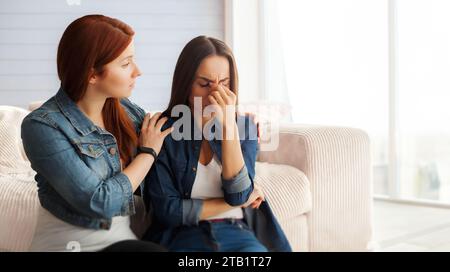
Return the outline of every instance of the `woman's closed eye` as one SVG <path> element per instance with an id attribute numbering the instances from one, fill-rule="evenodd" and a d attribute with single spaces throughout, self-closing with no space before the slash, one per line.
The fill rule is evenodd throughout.
<path id="1" fill-rule="evenodd" d="M 210 82 L 205 83 L 201 84 L 203 83 L 199 83 L 200 86 L 204 88 L 209 88 L 210 86 Z"/>
<path id="2" fill-rule="evenodd" d="M 224 81 L 226 82 L 221 83 L 222 85 L 228 88 L 230 87 L 229 81 Z"/>
<path id="3" fill-rule="evenodd" d="M 212 82 L 208 82 L 206 83 L 199 83 L 200 86 L 204 88 L 209 88 L 211 83 Z M 229 88 L 229 82 L 228 80 L 220 83 L 219 84 L 224 86 L 228 88 Z"/>
<path id="4" fill-rule="evenodd" d="M 124 68 L 126 68 L 131 64 L 134 62 L 134 58 L 130 57 L 126 59 L 125 59 L 121 66 Z"/>

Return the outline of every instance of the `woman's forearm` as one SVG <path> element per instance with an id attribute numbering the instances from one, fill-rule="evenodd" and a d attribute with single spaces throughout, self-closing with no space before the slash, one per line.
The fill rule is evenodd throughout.
<path id="1" fill-rule="evenodd" d="M 128 167 L 123 170 L 123 173 L 127 176 L 130 181 L 132 186 L 133 192 L 137 189 L 149 171 L 154 161 L 154 159 L 152 155 L 144 153 L 140 153 L 142 154 L 137 155 L 133 161 L 128 165 Z"/>
<path id="2" fill-rule="evenodd" d="M 234 121 L 233 125 L 228 127 L 224 126 L 224 132 L 222 144 L 222 175 L 224 179 L 230 179 L 237 175 L 244 165 L 245 164 L 242 153 L 240 143 L 237 125 Z M 229 133 L 233 137 L 227 137 L 227 133 Z"/>
<path id="3" fill-rule="evenodd" d="M 232 209 L 237 208 L 227 204 L 223 198 L 215 198 L 217 199 L 212 199 L 204 200 L 202 210 L 200 216 L 200 220 L 204 220 L 213 216 L 215 216 L 228 211 Z"/>

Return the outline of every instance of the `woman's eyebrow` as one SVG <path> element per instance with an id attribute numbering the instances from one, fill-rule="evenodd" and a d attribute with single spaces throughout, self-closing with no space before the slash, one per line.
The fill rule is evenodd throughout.
<path id="1" fill-rule="evenodd" d="M 209 82 L 215 82 L 215 80 L 212 80 L 206 77 L 200 76 L 198 78 L 202 79 Z M 227 80 L 230 78 L 226 77 L 228 78 L 225 78 L 219 81 L 220 82 L 222 82 Z"/>
<path id="2" fill-rule="evenodd" d="M 134 55 L 130 55 L 126 57 L 121 60 L 122 61 L 126 60 L 126 59 L 134 57 L 132 56 Z"/>

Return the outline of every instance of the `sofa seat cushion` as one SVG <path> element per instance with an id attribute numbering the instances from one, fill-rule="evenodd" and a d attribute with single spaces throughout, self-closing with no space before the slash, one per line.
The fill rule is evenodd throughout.
<path id="1" fill-rule="evenodd" d="M 37 187 L 32 176 L 27 178 L 21 177 L 12 177 L 0 174 L 0 251 L 27 251 L 31 244 L 37 222 L 38 210 L 40 205 L 37 193 Z"/>
<path id="2" fill-rule="evenodd" d="M 275 215 L 279 221 L 287 220 L 309 212 L 312 206 L 312 201 L 309 181 L 302 171 L 294 167 L 286 165 L 261 162 L 256 162 L 256 171 L 255 182 L 261 186 L 270 205 Z"/>

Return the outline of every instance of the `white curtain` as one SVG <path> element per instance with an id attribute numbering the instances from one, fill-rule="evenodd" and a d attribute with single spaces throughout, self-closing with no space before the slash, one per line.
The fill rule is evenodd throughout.
<path id="1" fill-rule="evenodd" d="M 260 91 L 260 97 L 263 103 L 279 109 L 280 118 L 284 121 L 292 121 L 291 109 L 293 105 L 290 102 L 286 79 L 284 54 L 283 52 L 284 48 L 280 30 L 280 25 L 278 7 L 279 1 L 273 0 L 260 0 L 260 9 L 260 42 L 262 50 L 261 56 L 262 62 L 260 73 L 261 88 Z"/>

